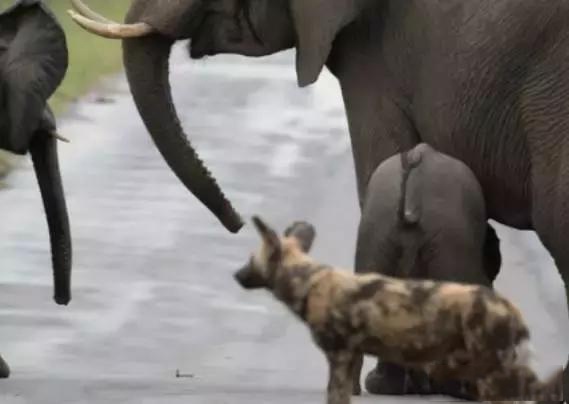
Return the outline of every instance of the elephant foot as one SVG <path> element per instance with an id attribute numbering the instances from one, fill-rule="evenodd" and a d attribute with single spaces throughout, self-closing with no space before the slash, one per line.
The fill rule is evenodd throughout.
<path id="1" fill-rule="evenodd" d="M 4 379 L 9 377 L 10 375 L 10 369 L 8 365 L 0 355 L 0 379 Z"/>
<path id="2" fill-rule="evenodd" d="M 407 370 L 397 365 L 386 363 L 378 363 L 375 369 L 368 373 L 365 380 L 365 388 L 370 394 L 383 395 L 419 395 L 428 394 L 431 390 L 428 379 L 425 374 L 422 379 L 419 373 L 413 370 Z"/>
<path id="3" fill-rule="evenodd" d="M 366 376 L 365 383 L 366 390 L 371 394 L 378 395 L 445 395 L 466 400 L 475 401 L 475 390 L 461 382 L 452 382 L 438 383 L 431 381 L 425 373 L 417 370 L 409 370 L 393 364 L 383 363 L 378 363 L 377 367 Z"/>

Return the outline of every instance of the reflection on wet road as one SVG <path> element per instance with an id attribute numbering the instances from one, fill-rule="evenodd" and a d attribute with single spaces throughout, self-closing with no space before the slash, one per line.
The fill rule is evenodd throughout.
<path id="1" fill-rule="evenodd" d="M 0 195 L 0 351 L 13 368 L 13 378 L 0 384 L 0 403 L 165 403 L 322 403 L 326 376 L 324 359 L 309 340 L 308 332 L 279 305 L 262 293 L 248 293 L 239 289 L 230 276 L 257 243 L 256 235 L 248 225 L 239 235 L 230 235 L 182 186 L 168 169 L 139 120 L 122 75 L 100 90 L 110 102 L 96 102 L 97 94 L 91 95 L 60 123 L 60 133 L 72 139 L 72 144 L 59 146 L 74 238 L 74 297 L 66 309 L 53 304 L 47 229 L 36 184 L 29 166 L 10 177 L 8 187 Z M 356 190 L 344 112 L 336 82 L 327 74 L 312 89 L 297 89 L 291 52 L 256 61 L 235 57 L 217 57 L 204 62 L 189 62 L 178 48 L 172 73 L 175 97 L 184 125 L 194 144 L 240 212 L 248 218 L 259 213 L 281 229 L 294 219 L 307 218 L 316 224 L 315 256 L 329 262 L 351 267 L 357 219 Z M 547 371 L 567 358 L 569 333 L 561 283 L 548 257 L 532 235 L 500 229 L 507 268 L 499 278 L 499 288 L 521 305 L 534 330 L 540 370 Z M 421 403 L 423 398 L 380 399 L 384 402 Z M 362 397 L 354 403 L 376 402 L 378 398 Z M 176 368 L 191 377 L 175 379 Z"/>

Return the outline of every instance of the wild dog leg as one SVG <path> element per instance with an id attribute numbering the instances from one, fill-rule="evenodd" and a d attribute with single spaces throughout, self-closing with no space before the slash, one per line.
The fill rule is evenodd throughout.
<path id="1" fill-rule="evenodd" d="M 358 352 L 355 355 L 353 362 L 352 377 L 353 378 L 352 383 L 352 394 L 356 396 L 361 395 L 361 386 L 360 381 L 363 364 L 364 357 L 362 353 Z"/>
<path id="2" fill-rule="evenodd" d="M 354 366 L 355 356 L 352 352 L 346 351 L 340 351 L 338 352 L 327 352 L 327 357 L 329 365 L 329 379 L 327 391 L 327 404 L 350 404 L 351 400 L 352 382 L 352 374 Z"/>

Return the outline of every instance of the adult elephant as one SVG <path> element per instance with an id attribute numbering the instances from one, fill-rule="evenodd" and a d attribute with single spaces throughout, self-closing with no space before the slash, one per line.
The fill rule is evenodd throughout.
<path id="1" fill-rule="evenodd" d="M 174 41 L 191 38 L 190 57 L 196 58 L 223 53 L 234 53 L 251 56 L 267 55 L 289 48 L 296 48 L 298 82 L 301 87 L 314 83 L 325 65 L 338 79 L 342 89 L 351 137 L 360 202 L 371 173 L 385 159 L 420 142 L 429 143 L 442 152 L 464 161 L 473 171 L 482 185 L 490 218 L 519 229 L 534 229 L 554 258 L 569 292 L 569 248 L 565 245 L 569 230 L 569 138 L 566 133 L 569 128 L 569 0 L 231 0 L 134 0 L 124 24 L 117 24 L 94 13 L 77 0 L 73 0 L 78 13 L 72 12 L 74 20 L 97 35 L 123 39 L 124 61 L 131 90 L 140 113 L 157 146 L 173 170 L 189 189 L 232 231 L 238 231 L 242 222 L 186 139 L 173 105 L 168 79 L 168 57 Z M 380 381 L 372 390 L 382 392 L 385 387 Z M 569 380 L 565 372 L 565 389 Z"/>
<path id="2" fill-rule="evenodd" d="M 40 0 L 19 0 L 11 7 L 0 14 L 0 149 L 23 155 L 30 152 L 42 197 L 48 224 L 51 246 L 54 286 L 54 299 L 57 304 L 67 305 L 71 299 L 70 282 L 72 261 L 71 256 L 72 251 L 69 221 L 58 162 L 56 125 L 54 117 L 46 102 L 61 82 L 67 70 L 68 62 L 68 53 L 65 35 L 53 14 Z M 6 363 L 0 357 L 0 377 L 9 377 L 9 369 Z"/>

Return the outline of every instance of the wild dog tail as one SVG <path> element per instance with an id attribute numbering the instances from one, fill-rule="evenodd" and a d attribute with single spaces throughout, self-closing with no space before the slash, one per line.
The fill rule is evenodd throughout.
<path id="1" fill-rule="evenodd" d="M 422 151 L 417 147 L 401 154 L 401 161 L 403 173 L 401 184 L 401 189 L 399 207 L 399 212 L 398 212 L 400 223 L 407 225 L 414 225 L 418 223 L 420 219 L 421 210 L 420 203 L 421 198 L 417 193 L 417 187 L 412 184 L 411 178 L 416 167 L 418 167 L 422 160 Z"/>
<path id="2" fill-rule="evenodd" d="M 553 375 L 540 384 L 539 389 L 539 395 L 538 399 L 542 400 L 558 402 L 567 397 L 563 397 L 563 368 L 557 370 Z"/>

